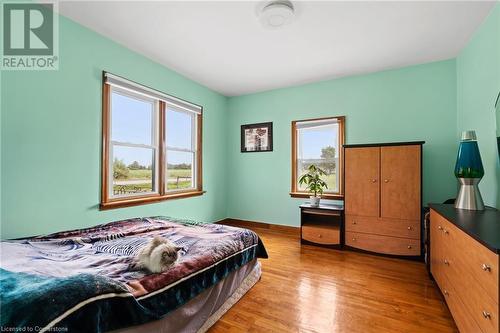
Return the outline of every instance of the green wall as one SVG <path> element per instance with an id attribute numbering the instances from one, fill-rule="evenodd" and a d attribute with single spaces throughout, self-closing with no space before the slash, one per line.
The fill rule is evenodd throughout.
<path id="1" fill-rule="evenodd" d="M 500 167 L 495 134 L 495 111 L 494 104 L 500 89 L 500 4 L 497 4 L 485 21 L 480 27 L 466 47 L 457 58 L 457 107 L 458 113 L 457 122 L 458 136 L 462 130 L 475 130 L 477 135 L 485 173 L 484 177 L 480 184 L 480 188 L 485 204 L 500 208 Z"/>
<path id="2" fill-rule="evenodd" d="M 89 226 L 118 219 L 139 216 L 166 215 L 210 221 L 221 219 L 226 216 L 224 197 L 225 186 L 226 122 L 226 98 L 116 43 L 65 18 L 60 16 L 60 65 L 58 71 L 6 71 L 2 73 L 1 84 L 1 193 L 2 202 L 1 221 L 1 235 L 3 239 Z M 204 106 L 203 161 L 203 181 L 206 194 L 199 197 L 106 211 L 98 211 L 100 196 L 101 100 L 101 70 L 106 70 Z"/>
<path id="3" fill-rule="evenodd" d="M 441 202 L 456 195 L 456 182 L 453 172 L 457 148 L 456 133 L 456 69 L 454 60 L 449 60 L 361 76 L 345 78 L 232 98 L 229 99 L 228 142 L 228 166 L 229 174 L 227 215 L 231 217 L 285 225 L 299 225 L 298 205 L 305 200 L 290 198 L 289 193 L 291 184 L 291 120 L 340 115 L 346 116 L 346 143 L 359 143 L 424 140 L 424 202 Z M 274 151 L 263 153 L 240 153 L 240 124 L 273 121 Z"/>
<path id="4" fill-rule="evenodd" d="M 134 216 L 165 215 L 209 221 L 230 217 L 287 225 L 299 225 L 298 204 L 305 200 L 290 198 L 291 158 L 291 120 L 340 115 L 346 115 L 346 142 L 353 143 L 425 140 L 424 153 L 424 202 L 440 202 L 456 195 L 456 182 L 453 172 L 458 143 L 457 133 L 464 129 L 473 129 L 477 131 L 486 172 L 481 187 L 486 204 L 500 206 L 498 156 L 495 149 L 493 103 L 500 86 L 499 4 L 457 59 L 443 61 L 365 75 L 333 80 L 238 97 L 226 98 L 120 45 L 65 18 L 60 17 L 60 69 L 56 71 L 5 71 L 0 73 L 1 94 L 0 210 L 2 239 L 83 227 Z M 99 212 L 101 115 L 101 70 L 109 71 L 204 106 L 203 161 L 204 188 L 208 192 L 200 197 L 169 201 L 148 205 Z M 240 124 L 274 121 L 274 152 L 240 154 Z"/>

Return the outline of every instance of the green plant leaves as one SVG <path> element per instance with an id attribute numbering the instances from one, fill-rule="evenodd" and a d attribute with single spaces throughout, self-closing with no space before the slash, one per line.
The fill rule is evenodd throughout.
<path id="1" fill-rule="evenodd" d="M 313 164 L 308 167 L 308 172 L 299 178 L 299 184 L 302 185 L 304 184 L 307 185 L 306 188 L 310 193 L 314 193 L 314 196 L 320 195 L 323 193 L 323 189 L 328 187 L 326 182 L 319 177 L 326 175 L 325 171 Z"/>

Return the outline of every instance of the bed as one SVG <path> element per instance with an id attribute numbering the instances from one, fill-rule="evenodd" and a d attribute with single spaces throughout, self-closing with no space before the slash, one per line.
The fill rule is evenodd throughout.
<path id="1" fill-rule="evenodd" d="M 90 228 L 60 232 L 49 235 L 0 242 L 0 319 L 2 329 L 33 329 L 39 332 L 116 332 L 124 333 L 147 332 L 204 332 L 212 325 L 258 281 L 261 273 L 258 258 L 267 258 L 265 247 L 258 236 L 250 230 L 215 224 L 207 224 L 164 217 L 149 217 L 118 221 Z M 159 274 L 151 274 L 136 267 L 134 259 L 138 251 L 156 235 L 168 238 L 182 248 L 179 259 L 173 267 Z"/>

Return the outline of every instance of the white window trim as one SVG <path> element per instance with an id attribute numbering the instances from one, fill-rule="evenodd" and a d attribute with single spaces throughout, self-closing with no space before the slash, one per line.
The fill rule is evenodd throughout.
<path id="1" fill-rule="evenodd" d="M 142 95 L 152 99 L 164 101 L 167 105 L 174 106 L 181 109 L 198 114 L 202 114 L 202 107 L 200 106 L 175 97 L 137 83 L 107 72 L 105 72 L 104 75 L 105 83 L 111 86 L 119 87 L 123 90 L 131 91 L 136 94 Z"/>

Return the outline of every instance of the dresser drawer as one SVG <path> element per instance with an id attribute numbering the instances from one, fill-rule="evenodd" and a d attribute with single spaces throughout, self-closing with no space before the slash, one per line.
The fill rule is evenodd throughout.
<path id="1" fill-rule="evenodd" d="M 482 332 L 475 320 L 471 317 L 453 285 L 452 285 L 444 275 L 439 283 L 439 286 L 444 296 L 445 300 L 456 323 L 458 328 L 461 333 L 480 333 Z"/>
<path id="2" fill-rule="evenodd" d="M 498 305 L 490 293 L 480 285 L 476 281 L 469 272 L 470 269 L 457 259 L 456 252 L 454 253 L 445 248 L 442 255 L 442 263 L 439 275 L 445 276 L 447 280 L 458 293 L 467 310 L 470 315 L 476 322 L 481 329 L 483 333 L 498 333 Z"/>
<path id="3" fill-rule="evenodd" d="M 312 242 L 322 244 L 329 245 L 333 245 L 340 244 L 340 231 L 339 227 L 334 225 L 330 226 L 322 225 L 302 225 L 302 239 Z"/>
<path id="4" fill-rule="evenodd" d="M 420 222 L 417 220 L 414 221 L 410 220 L 385 219 L 376 217 L 364 217 L 362 216 L 346 215 L 345 225 L 346 231 L 358 232 L 388 236 L 417 239 L 420 239 Z"/>
<path id="5" fill-rule="evenodd" d="M 473 276 L 477 285 L 482 286 L 496 303 L 498 303 L 499 287 L 498 289 L 499 277 L 498 264 L 499 256 L 488 249 L 435 212 L 431 210 L 431 220 L 434 220 L 437 227 L 441 231 L 443 242 L 443 249 L 453 256 L 457 265 L 461 265 L 463 269 Z"/>
<path id="6" fill-rule="evenodd" d="M 352 232 L 345 232 L 345 241 L 346 245 L 360 249 L 387 254 L 397 255 L 416 256 L 421 254 L 420 249 L 420 241 L 414 239 L 393 237 L 371 234 Z"/>

